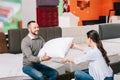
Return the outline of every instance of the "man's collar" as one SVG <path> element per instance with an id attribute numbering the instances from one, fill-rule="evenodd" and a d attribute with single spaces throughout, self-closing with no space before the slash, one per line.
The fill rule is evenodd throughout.
<path id="1" fill-rule="evenodd" d="M 30 34 L 28 34 L 28 35 L 32 40 L 38 38 L 38 36 L 33 36 Z"/>

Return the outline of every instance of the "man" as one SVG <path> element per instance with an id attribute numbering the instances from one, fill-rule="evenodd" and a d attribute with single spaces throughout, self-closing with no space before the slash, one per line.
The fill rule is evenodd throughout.
<path id="1" fill-rule="evenodd" d="M 22 51 L 23 55 L 23 72 L 31 77 L 36 80 L 44 80 L 44 76 L 48 78 L 48 80 L 57 80 L 58 72 L 55 70 L 47 66 L 40 63 L 41 61 L 45 61 L 51 59 L 48 55 L 47 57 L 47 53 L 43 54 L 45 55 L 41 57 L 37 57 L 39 51 L 43 46 L 43 45 L 45 42 L 43 38 L 39 36 L 38 37 L 39 32 L 39 28 L 37 23 L 34 21 L 29 21 L 27 25 L 29 33 L 28 34 L 22 41 L 21 46 Z"/>

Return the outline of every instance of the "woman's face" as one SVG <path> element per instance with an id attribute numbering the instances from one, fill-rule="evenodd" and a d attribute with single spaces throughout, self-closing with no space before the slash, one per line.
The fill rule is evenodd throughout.
<path id="1" fill-rule="evenodd" d="M 90 48 L 91 44 L 91 39 L 87 37 L 86 40 L 86 42 Z"/>

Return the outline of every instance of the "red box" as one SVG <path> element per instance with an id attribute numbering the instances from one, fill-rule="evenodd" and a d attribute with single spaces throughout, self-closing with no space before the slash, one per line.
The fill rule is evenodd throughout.
<path id="1" fill-rule="evenodd" d="M 42 27 L 51 27 L 58 26 L 58 8 L 56 7 L 37 7 L 37 21 L 39 26 Z"/>

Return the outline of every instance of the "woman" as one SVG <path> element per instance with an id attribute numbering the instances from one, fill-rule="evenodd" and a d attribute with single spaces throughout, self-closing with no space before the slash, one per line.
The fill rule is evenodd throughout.
<path id="1" fill-rule="evenodd" d="M 80 50 L 84 52 L 85 54 L 84 56 L 78 59 L 72 60 L 74 59 L 62 59 L 62 62 L 69 62 L 73 63 L 78 64 L 82 62 L 88 61 L 89 63 L 89 67 L 87 71 L 83 71 L 79 70 L 75 71 L 75 79 L 78 80 L 113 80 L 113 72 L 111 68 L 110 67 L 110 60 L 108 59 L 107 54 L 103 47 L 102 43 L 99 37 L 99 34 L 96 32 L 98 31 L 92 30 L 88 32 L 87 33 L 87 39 L 86 39 L 88 46 L 88 48 L 84 48 L 79 46 L 75 44 L 72 45 L 72 48 L 75 48 Z"/>

